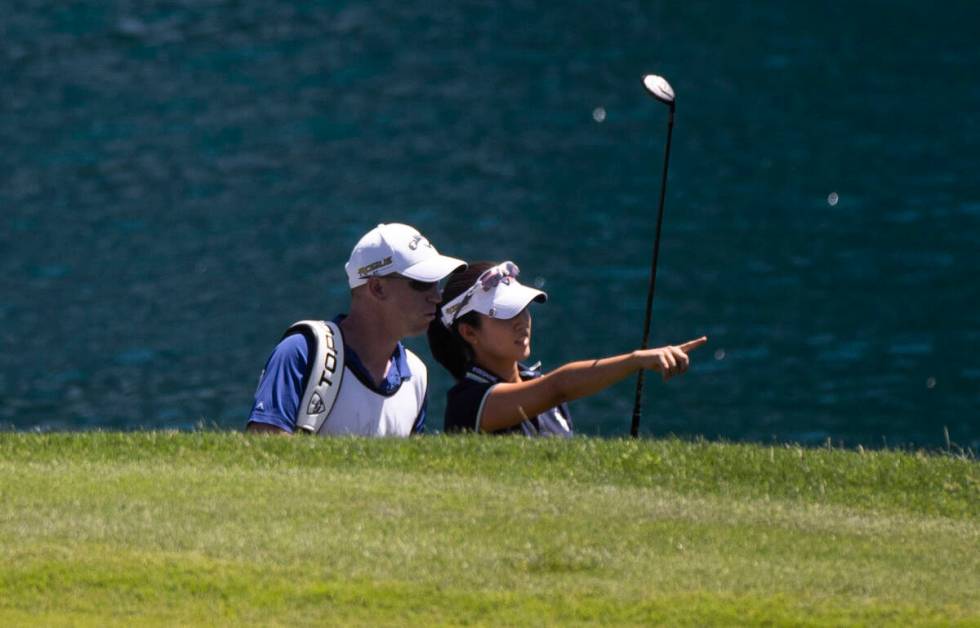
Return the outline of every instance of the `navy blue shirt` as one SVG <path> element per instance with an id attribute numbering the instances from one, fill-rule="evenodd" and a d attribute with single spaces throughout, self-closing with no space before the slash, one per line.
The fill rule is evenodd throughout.
<path id="1" fill-rule="evenodd" d="M 501 382 L 500 378 L 490 372 L 475 365 L 471 365 L 464 376 L 447 393 L 444 429 L 447 433 L 470 431 L 479 431 L 478 424 L 485 400 L 492 387 Z M 557 436 L 570 437 L 574 431 L 567 404 L 562 404 L 525 420 L 512 427 L 491 432 L 495 434 L 523 434 L 527 436 Z M 522 380 L 534 379 L 541 376 L 536 364 L 530 368 L 519 364 L 519 373 Z"/>

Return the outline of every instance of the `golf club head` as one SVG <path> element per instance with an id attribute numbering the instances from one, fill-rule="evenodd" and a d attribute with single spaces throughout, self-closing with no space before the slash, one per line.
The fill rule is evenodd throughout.
<path id="1" fill-rule="evenodd" d="M 673 90 L 667 80 L 660 76 L 652 74 L 644 75 L 643 82 L 644 86 L 651 96 L 673 108 L 675 101 L 675 95 Z"/>

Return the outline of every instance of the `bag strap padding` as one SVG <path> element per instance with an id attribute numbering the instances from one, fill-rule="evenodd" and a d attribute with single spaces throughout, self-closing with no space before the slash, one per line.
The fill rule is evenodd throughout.
<path id="1" fill-rule="evenodd" d="M 312 434 L 318 433 L 326 421 L 335 403 L 341 386 L 344 370 L 344 349 L 341 331 L 338 325 L 329 321 L 305 320 L 293 324 L 284 334 L 302 333 L 314 339 L 312 346 L 313 351 L 309 357 L 307 383 L 297 411 L 296 422 L 297 429 Z"/>

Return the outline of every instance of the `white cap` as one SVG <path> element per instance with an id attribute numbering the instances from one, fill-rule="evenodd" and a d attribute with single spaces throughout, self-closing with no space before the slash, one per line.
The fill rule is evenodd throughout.
<path id="1" fill-rule="evenodd" d="M 404 224 L 380 224 L 362 237 L 354 247 L 345 268 L 351 289 L 366 284 L 368 277 L 397 274 L 423 282 L 437 282 L 459 268 L 464 268 L 467 264 L 459 259 L 441 255 L 429 241 L 414 228 Z"/>
<path id="2" fill-rule="evenodd" d="M 533 301 L 544 302 L 548 299 L 546 292 L 525 286 L 518 282 L 519 268 L 512 261 L 506 261 L 485 271 L 470 288 L 447 303 L 441 309 L 441 321 L 448 328 L 458 319 L 473 310 L 493 318 L 506 320 L 515 317 Z"/>

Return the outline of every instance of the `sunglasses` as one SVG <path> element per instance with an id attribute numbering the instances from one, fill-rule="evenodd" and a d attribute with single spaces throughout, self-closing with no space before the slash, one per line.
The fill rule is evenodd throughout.
<path id="1" fill-rule="evenodd" d="M 501 282 L 508 286 L 511 282 L 511 278 L 517 278 L 520 272 L 518 266 L 511 261 L 507 261 L 490 268 L 483 272 L 472 286 L 467 290 L 447 303 L 442 308 L 442 322 L 449 329 L 473 298 L 479 289 L 488 292 L 495 289 Z"/>
<path id="2" fill-rule="evenodd" d="M 427 292 L 438 286 L 438 282 L 424 282 L 400 275 L 393 275 L 395 274 L 386 276 L 389 278 L 396 278 L 405 280 L 410 288 L 414 291 L 422 293 Z"/>
<path id="3" fill-rule="evenodd" d="M 511 277 L 517 277 L 519 274 L 519 269 L 513 262 L 507 261 L 491 268 L 482 273 L 479 277 L 477 281 L 484 291 L 489 291 L 496 287 L 501 283 L 509 284 Z M 472 287 L 475 289 L 476 285 Z"/>

